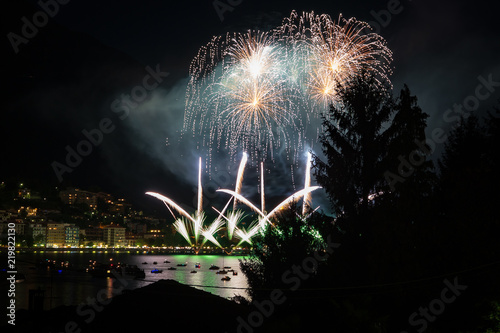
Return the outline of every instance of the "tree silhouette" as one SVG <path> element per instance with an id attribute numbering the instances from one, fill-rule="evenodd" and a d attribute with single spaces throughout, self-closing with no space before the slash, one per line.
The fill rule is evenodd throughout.
<path id="1" fill-rule="evenodd" d="M 313 162 L 314 172 L 317 182 L 325 189 L 338 216 L 351 216 L 366 213 L 370 194 L 377 193 L 382 184 L 383 176 L 387 163 L 385 161 L 390 136 L 384 134 L 384 127 L 394 112 L 393 103 L 388 87 L 379 84 L 373 76 L 365 73 L 356 78 L 348 88 L 338 87 L 338 96 L 340 102 L 331 106 L 329 113 L 323 116 L 323 123 L 324 131 L 320 138 L 327 161 L 322 161 L 317 155 L 313 155 Z"/>
<path id="2" fill-rule="evenodd" d="M 282 277 L 283 273 L 289 270 L 295 265 L 300 264 L 303 259 L 311 255 L 316 251 L 322 251 L 326 245 L 326 239 L 331 230 L 331 219 L 316 212 L 307 217 L 300 215 L 299 209 L 293 205 L 284 210 L 273 220 L 274 226 L 268 225 L 263 233 L 255 239 L 250 257 L 240 262 L 240 268 L 247 278 L 248 283 L 251 288 L 252 297 L 257 299 L 269 297 L 269 288 L 276 288 L 289 289 Z"/>

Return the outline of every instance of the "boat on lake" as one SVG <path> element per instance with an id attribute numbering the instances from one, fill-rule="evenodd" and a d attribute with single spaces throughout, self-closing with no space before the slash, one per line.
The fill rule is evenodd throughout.
<path id="1" fill-rule="evenodd" d="M 151 273 L 157 274 L 158 273 L 162 273 L 162 270 L 157 269 L 153 269 L 152 271 L 151 269 Z"/>
<path id="2" fill-rule="evenodd" d="M 139 268 L 135 265 L 129 265 L 125 264 L 121 266 L 119 272 L 121 275 L 125 275 L 132 276 L 136 279 L 145 278 L 145 274 L 144 270 Z"/>

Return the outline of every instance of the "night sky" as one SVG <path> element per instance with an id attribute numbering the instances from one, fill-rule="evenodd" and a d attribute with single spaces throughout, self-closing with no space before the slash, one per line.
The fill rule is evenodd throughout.
<path id="1" fill-rule="evenodd" d="M 189 65 L 199 48 L 216 35 L 250 29 L 267 30 L 276 26 L 294 10 L 328 14 L 335 20 L 341 12 L 347 18 L 354 16 L 360 20 L 376 22 L 379 14 L 380 33 L 387 41 L 394 57 L 392 81 L 396 95 L 405 82 L 416 96 L 423 111 L 429 114 L 427 133 L 437 128 L 449 129 L 455 122 L 442 120 L 447 110 L 476 94 L 476 88 L 482 81 L 478 77 L 491 82 L 491 95 L 480 102 L 478 112 L 483 113 L 498 102 L 500 95 L 500 78 L 498 14 L 488 1 L 400 1 L 325 1 L 231 1 L 239 4 L 224 12 L 222 22 L 212 1 L 73 1 L 59 6 L 57 13 L 38 29 L 36 35 L 19 45 L 17 54 L 8 38 L 10 32 L 22 36 L 23 16 L 32 22 L 33 14 L 41 10 L 36 1 L 17 1 L 13 4 L 5 4 L 2 13 L 3 53 L 0 132 L 1 136 L 1 179 L 31 181 L 53 186 L 98 186 L 106 191 L 127 197 L 141 205 L 152 201 L 141 194 L 148 190 L 155 190 L 187 204 L 192 199 L 196 168 L 196 152 L 193 146 L 179 147 L 172 143 L 181 129 Z M 83 139 L 82 131 L 96 128 L 105 117 L 112 121 L 113 130 L 103 136 L 102 142 L 59 183 L 51 165 L 55 161 L 64 162 L 67 146 L 74 147 Z M 122 94 L 128 94 L 147 74 L 147 66 L 169 73 L 147 101 L 148 108 L 141 108 L 124 119 L 111 110 L 112 102 Z M 398 12 L 389 18 L 380 13 L 396 7 Z M 433 158 L 438 158 L 442 147 L 438 146 Z M 280 188 L 284 193 L 292 189 Z"/>

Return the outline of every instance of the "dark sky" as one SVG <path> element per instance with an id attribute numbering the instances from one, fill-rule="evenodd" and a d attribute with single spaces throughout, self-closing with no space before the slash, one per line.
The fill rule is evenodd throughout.
<path id="1" fill-rule="evenodd" d="M 223 22 L 214 8 L 213 1 L 72 1 L 59 7 L 57 14 L 32 38 L 15 53 L 7 37 L 8 32 L 21 33 L 23 15 L 31 21 L 33 13 L 40 10 L 35 1 L 19 1 L 2 9 L 3 54 L 8 55 L 2 66 L 2 115 L 0 128 L 2 132 L 2 178 L 38 178 L 55 185 L 59 185 L 50 163 L 64 160 L 67 145 L 74 147 L 82 138 L 82 130 L 95 128 L 104 117 L 109 117 L 116 127 L 92 153 L 70 173 L 65 174 L 63 185 L 87 186 L 94 185 L 131 197 L 141 198 L 144 190 L 154 190 L 190 201 L 193 195 L 192 187 L 195 176 L 195 154 L 192 147 L 185 147 L 186 154 L 179 157 L 179 151 L 165 145 L 165 139 L 175 137 L 182 123 L 184 95 L 189 64 L 199 48 L 216 35 L 253 28 L 267 30 L 276 26 L 294 10 L 329 14 L 334 20 L 341 13 L 347 18 L 353 16 L 361 20 L 376 22 L 377 12 L 386 20 L 379 33 L 386 38 L 394 57 L 392 81 L 396 92 L 406 83 L 419 100 L 419 105 L 429 114 L 428 135 L 436 128 L 448 129 L 455 122 L 442 120 L 446 110 L 476 94 L 480 76 L 487 80 L 500 82 L 499 43 L 500 29 L 496 23 L 498 14 L 488 1 L 400 1 L 398 13 L 388 18 L 381 13 L 397 3 L 393 1 L 319 1 L 313 0 L 291 1 L 276 1 L 244 0 L 225 13 Z M 122 93 L 126 93 L 144 77 L 146 65 L 171 73 L 148 103 L 150 108 L 121 121 L 110 110 L 111 102 Z M 498 102 L 500 87 L 493 87 L 490 96 L 480 101 L 479 110 L 485 110 Z M 437 145 L 437 155 L 443 146 Z M 286 192 L 292 189 L 278 188 Z"/>

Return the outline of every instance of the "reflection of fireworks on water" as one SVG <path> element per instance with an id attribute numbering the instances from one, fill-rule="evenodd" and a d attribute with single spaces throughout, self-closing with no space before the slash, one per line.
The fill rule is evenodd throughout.
<path id="1" fill-rule="evenodd" d="M 172 210 L 178 212 L 181 216 L 174 221 L 173 225 L 176 230 L 189 244 L 198 253 L 201 248 L 208 241 L 221 248 L 224 248 L 214 236 L 223 228 L 225 221 L 228 234 L 228 239 L 232 240 L 234 236 L 240 240 L 237 246 L 245 243 L 252 244 L 251 238 L 257 235 L 269 225 L 273 225 L 271 219 L 277 216 L 278 213 L 287 206 L 304 198 L 303 209 L 303 214 L 308 213 L 310 205 L 310 193 L 321 187 L 318 186 L 310 186 L 310 177 L 306 176 L 304 188 L 296 192 L 283 201 L 268 213 L 266 214 L 264 210 L 264 198 L 262 194 L 262 205 L 260 209 L 253 204 L 241 194 L 242 183 L 246 160 L 246 154 L 244 153 L 238 172 L 235 190 L 220 189 L 216 191 L 232 195 L 221 212 L 215 208 L 211 207 L 220 215 L 208 226 L 204 226 L 206 218 L 201 206 L 202 202 L 202 193 L 201 170 L 202 166 L 200 157 L 198 180 L 198 206 L 195 213 L 191 215 L 171 199 L 155 192 L 146 192 L 146 194 L 154 197 L 162 201 L 167 207 L 173 216 L 176 217 Z M 257 219 L 245 230 L 238 226 L 245 216 L 244 211 L 236 210 L 231 211 L 226 214 L 226 210 L 232 200 L 243 203 L 253 211 L 258 214 Z M 264 181 L 262 177 L 261 182 L 261 188 L 264 189 Z M 306 162 L 310 165 L 310 156 Z M 200 236 L 204 237 L 200 242 Z M 310 172 L 309 166 L 306 171 Z"/>
<path id="2" fill-rule="evenodd" d="M 207 147 L 209 156 L 216 152 L 227 151 L 233 158 L 238 150 L 248 151 L 252 159 L 264 159 L 276 149 L 281 146 L 294 161 L 298 161 L 300 152 L 313 142 L 304 142 L 306 136 L 315 143 L 316 139 L 306 135 L 306 125 L 316 118 L 326 106 L 336 101 L 335 89 L 337 85 L 347 87 L 353 78 L 364 69 L 374 74 L 382 82 L 388 82 L 389 66 L 391 53 L 382 37 L 369 31 L 369 24 L 352 19 L 346 20 L 341 15 L 336 23 L 327 15 L 316 15 L 312 13 L 298 14 L 294 11 L 279 27 L 269 32 L 249 31 L 243 34 L 235 33 L 220 37 L 214 37 L 210 43 L 200 49 L 190 68 L 191 79 L 187 91 L 184 133 L 192 132 L 193 136 L 202 135 L 200 145 Z"/>

